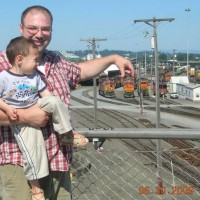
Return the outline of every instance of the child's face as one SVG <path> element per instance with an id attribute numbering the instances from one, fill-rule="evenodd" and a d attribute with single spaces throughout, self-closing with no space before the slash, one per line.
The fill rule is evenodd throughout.
<path id="1" fill-rule="evenodd" d="M 31 48 L 29 51 L 29 55 L 24 57 L 23 58 L 23 59 L 21 67 L 21 72 L 24 74 L 29 75 L 27 74 L 32 74 L 33 72 L 37 67 L 39 60 L 39 53 L 38 49 L 34 48 Z"/>

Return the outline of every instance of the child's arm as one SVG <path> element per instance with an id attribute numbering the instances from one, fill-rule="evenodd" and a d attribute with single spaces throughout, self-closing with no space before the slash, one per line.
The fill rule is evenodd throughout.
<path id="1" fill-rule="evenodd" d="M 40 94 L 40 97 L 48 96 L 49 95 L 53 95 L 46 89 L 38 94 Z"/>
<path id="2" fill-rule="evenodd" d="M 17 120 L 18 119 L 17 110 L 11 106 L 7 104 L 1 99 L 0 100 L 0 109 L 2 110 L 7 114 L 8 118 L 10 118 L 12 120 Z"/>

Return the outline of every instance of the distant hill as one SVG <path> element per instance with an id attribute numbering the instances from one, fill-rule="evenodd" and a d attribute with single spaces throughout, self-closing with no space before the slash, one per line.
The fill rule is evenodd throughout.
<path id="1" fill-rule="evenodd" d="M 96 54 L 100 54 L 102 57 L 114 54 L 117 54 L 135 61 L 137 60 L 137 62 L 144 62 L 145 56 L 145 52 L 143 51 L 134 52 L 130 51 L 116 50 L 106 50 L 108 49 L 96 52 Z M 86 57 L 87 55 L 92 53 L 91 50 L 79 50 L 75 51 L 65 51 L 66 54 L 71 56 L 62 55 L 64 51 L 54 51 L 58 54 L 68 60 L 77 62 L 82 61 L 82 59 Z M 166 62 L 166 61 L 174 58 L 174 54 L 173 52 L 159 51 L 159 62 Z M 176 60 L 180 61 L 181 62 L 185 62 L 187 59 L 187 53 L 185 52 L 176 52 Z M 189 56 L 189 60 L 192 61 L 200 61 L 200 53 L 195 53 L 197 52 L 191 53 L 190 51 Z M 151 59 L 153 62 L 153 51 L 146 51 L 146 59 L 148 63 Z M 75 57 L 78 56 L 78 58 Z"/>
<path id="2" fill-rule="evenodd" d="M 98 55 L 99 53 L 102 57 L 114 54 L 117 54 L 123 56 L 135 57 L 136 53 L 131 51 L 114 50 L 113 50 L 101 50 L 103 51 L 98 51 Z M 87 56 L 87 55 L 92 53 L 91 50 L 87 50 L 81 51 L 83 50 L 80 50 L 76 51 L 69 51 L 67 52 L 72 53 L 79 56 L 79 57 L 83 57 Z"/>
<path id="3" fill-rule="evenodd" d="M 107 50 L 98 51 L 97 53 L 101 55 L 102 57 L 114 54 L 117 54 L 126 57 L 130 59 L 137 59 L 137 61 L 144 61 L 145 53 L 145 51 L 141 51 L 135 52 L 131 51 L 115 50 L 109 50 L 105 49 Z M 165 52 L 167 51 L 159 51 L 159 60 L 164 60 L 173 59 L 173 55 L 174 57 L 173 51 Z M 81 58 L 82 58 L 92 53 L 91 50 L 83 50 L 85 51 L 80 50 L 78 51 L 69 51 L 67 52 L 72 53 L 79 56 Z M 180 61 L 186 61 L 187 57 L 187 52 L 178 52 L 177 50 L 176 55 L 176 59 Z M 189 59 L 192 61 L 196 60 L 200 60 L 200 52 L 193 52 L 193 54 L 192 51 L 189 54 Z M 153 51 L 146 51 L 146 56 L 147 62 L 153 55 Z"/>

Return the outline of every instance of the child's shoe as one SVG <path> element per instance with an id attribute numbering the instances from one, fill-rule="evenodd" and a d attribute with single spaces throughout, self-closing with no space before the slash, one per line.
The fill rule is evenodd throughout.
<path id="1" fill-rule="evenodd" d="M 86 145 L 89 141 L 85 136 L 80 134 L 80 133 L 74 131 L 74 130 L 72 131 L 71 131 L 67 133 L 60 135 L 60 143 L 63 145 L 73 145 L 75 147 L 82 147 Z"/>

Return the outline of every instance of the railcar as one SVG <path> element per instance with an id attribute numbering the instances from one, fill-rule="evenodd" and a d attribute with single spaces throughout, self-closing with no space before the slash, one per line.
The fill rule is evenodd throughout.
<path id="1" fill-rule="evenodd" d="M 107 78 L 103 78 L 99 79 L 99 95 L 103 96 L 107 98 L 114 98 L 115 96 L 115 83 L 114 79 L 110 78 L 111 79 Z"/>
<path id="2" fill-rule="evenodd" d="M 196 77 L 196 81 L 198 81 L 199 83 L 200 79 L 200 70 L 198 70 L 200 69 L 196 70 L 196 75 L 195 73 Z"/>
<path id="3" fill-rule="evenodd" d="M 159 76 L 162 81 L 164 81 L 169 82 L 171 78 L 171 76 L 170 72 L 166 69 L 163 69 L 159 71 Z"/>
<path id="4" fill-rule="evenodd" d="M 171 76 L 172 76 L 169 72 L 165 74 L 164 77 L 164 81 L 169 82 L 171 78 Z"/>
<path id="5" fill-rule="evenodd" d="M 184 73 L 185 71 L 186 73 L 186 70 L 184 66 L 183 67 L 177 68 L 175 72 L 175 75 L 180 75 Z"/>
<path id="6" fill-rule="evenodd" d="M 163 81 L 164 82 L 160 81 L 159 84 L 159 92 L 160 96 L 166 96 L 166 95 L 168 92 L 167 86 L 167 82 Z M 156 94 L 156 85 L 154 81 L 153 83 L 153 92 L 155 96 Z"/>
<path id="7" fill-rule="evenodd" d="M 127 77 L 129 78 L 125 78 L 123 82 L 123 86 L 124 98 L 133 98 L 135 96 L 134 93 L 135 87 L 134 83 L 135 85 L 134 78 L 132 77 Z"/>
<path id="8" fill-rule="evenodd" d="M 193 77 L 195 77 L 196 71 L 196 69 L 192 67 L 192 68 L 189 69 L 189 72 L 190 78 Z"/>

